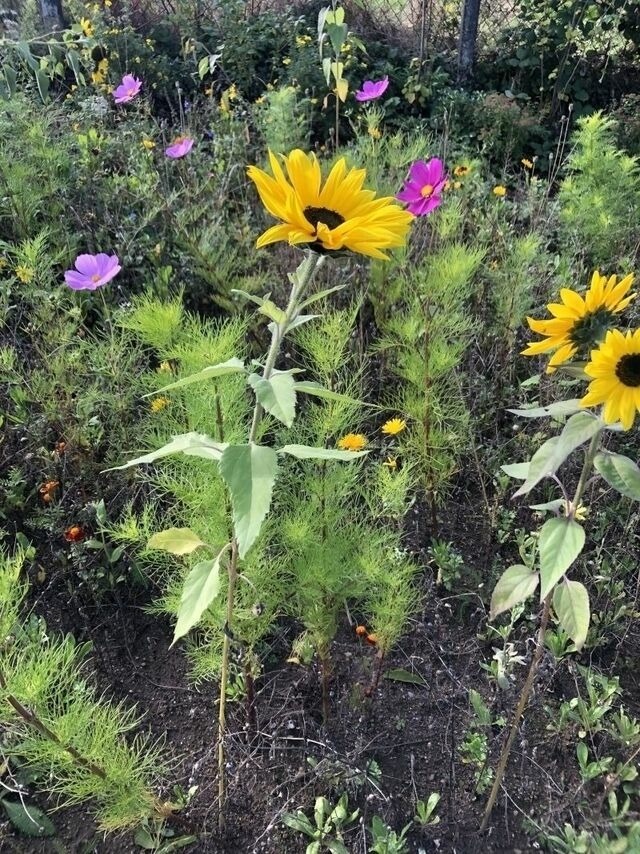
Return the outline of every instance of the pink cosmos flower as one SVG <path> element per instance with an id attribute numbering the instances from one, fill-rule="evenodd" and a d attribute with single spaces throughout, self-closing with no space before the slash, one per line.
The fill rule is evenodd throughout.
<path id="1" fill-rule="evenodd" d="M 116 104 L 121 104 L 131 102 L 138 94 L 142 85 L 142 81 L 130 74 L 125 74 L 119 86 L 114 89 L 113 94 L 114 100 Z"/>
<path id="2" fill-rule="evenodd" d="M 77 257 L 74 263 L 75 269 L 66 271 L 64 275 L 66 285 L 75 290 L 95 290 L 104 285 L 116 276 L 121 270 L 118 256 L 114 254 L 110 256 L 104 253 L 100 253 L 96 255 L 82 254 Z"/>
<path id="3" fill-rule="evenodd" d="M 178 136 L 171 145 L 166 148 L 165 153 L 166 156 L 172 159 L 178 159 L 183 157 L 190 152 L 194 144 L 194 140 L 187 136 Z"/>
<path id="4" fill-rule="evenodd" d="M 386 76 L 381 80 L 376 82 L 367 80 L 363 84 L 362 89 L 355 92 L 355 98 L 360 102 L 364 102 L 380 98 L 388 88 L 389 82 L 388 76 Z"/>
<path id="5" fill-rule="evenodd" d="M 419 216 L 427 215 L 438 207 L 442 201 L 441 195 L 447 180 L 443 162 L 438 158 L 432 158 L 428 162 L 418 161 L 412 164 L 409 175 L 401 192 L 396 195 L 397 199 L 407 203 L 408 210 L 414 215 Z"/>

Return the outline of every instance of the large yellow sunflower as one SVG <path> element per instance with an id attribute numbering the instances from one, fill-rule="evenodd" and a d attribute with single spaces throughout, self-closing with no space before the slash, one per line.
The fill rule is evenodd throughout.
<path id="1" fill-rule="evenodd" d="M 592 351 L 591 358 L 584 370 L 591 379 L 587 393 L 581 400 L 581 405 L 586 407 L 603 404 L 603 418 L 608 423 L 620 421 L 625 431 L 632 427 L 636 413 L 640 411 L 640 329 L 624 334 L 617 329 L 608 331 L 604 340 L 597 350 Z"/>
<path id="2" fill-rule="evenodd" d="M 381 259 L 388 257 L 382 250 L 404 245 L 413 215 L 401 208 L 392 197 L 375 198 L 375 192 L 361 188 L 367 175 L 365 169 L 348 169 L 344 157 L 337 161 L 323 185 L 320 166 L 315 156 L 298 149 L 283 157 L 287 175 L 283 171 L 277 156 L 268 152 L 273 177 L 255 166 L 248 167 L 248 175 L 255 184 L 265 209 L 282 222 L 266 230 L 257 241 L 258 248 L 284 239 L 291 244 L 307 244 L 309 248 L 319 253 L 348 250 Z"/>
<path id="3" fill-rule="evenodd" d="M 579 350 L 596 346 L 603 338 L 606 332 L 614 323 L 616 314 L 622 311 L 636 295 L 627 295 L 634 278 L 630 273 L 618 283 L 616 275 L 606 278 L 595 271 L 589 288 L 583 297 L 572 289 L 564 288 L 560 291 L 561 303 L 551 303 L 547 307 L 553 318 L 545 320 L 526 318 L 532 331 L 547 337 L 532 343 L 521 353 L 525 355 L 535 355 L 554 350 L 546 371 L 551 374 L 560 365 L 577 354 Z"/>

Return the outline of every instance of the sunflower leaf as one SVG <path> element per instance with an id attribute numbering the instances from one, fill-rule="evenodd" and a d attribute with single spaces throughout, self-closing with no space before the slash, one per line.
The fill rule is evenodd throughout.
<path id="1" fill-rule="evenodd" d="M 553 598 L 553 607 L 561 627 L 573 641 L 577 650 L 581 649 L 585 642 L 587 637 L 590 619 L 590 607 L 588 591 L 580 582 L 565 579 L 561 584 L 557 585 Z"/>
<path id="2" fill-rule="evenodd" d="M 539 582 L 539 574 L 524 565 L 513 565 L 504 572 L 496 584 L 491 597 L 490 617 L 491 621 L 499 614 L 512 608 L 516 605 L 526 600 L 535 590 Z"/>
<path id="3" fill-rule="evenodd" d="M 224 451 L 227 447 L 226 443 L 219 443 L 215 442 L 205 435 L 193 432 L 175 436 L 170 442 L 158 449 L 136 458 L 120 466 L 110 468 L 104 471 L 122 470 L 136 465 L 153 462 L 158 459 L 178 453 L 183 453 L 188 456 L 196 456 L 219 461 Z"/>
<path id="4" fill-rule="evenodd" d="M 634 461 L 623 455 L 607 451 L 601 451 L 596 454 L 594 461 L 594 466 L 606 483 L 624 496 L 640 501 L 640 469 Z"/>
<path id="5" fill-rule="evenodd" d="M 222 363 L 207 367 L 197 372 L 158 389 L 143 396 L 145 398 L 168 391 L 187 386 L 197 382 L 222 376 L 240 373 L 244 371 L 244 363 L 239 359 L 234 357 Z"/>
<path id="6" fill-rule="evenodd" d="M 585 541 L 585 531 L 575 520 L 567 517 L 550 519 L 544 523 L 540 531 L 538 543 L 539 552 L 541 584 L 540 601 L 543 601 L 565 572 L 574 562 L 584 547 Z"/>
<path id="7" fill-rule="evenodd" d="M 528 476 L 530 466 L 530 462 L 521 462 L 512 464 L 502 465 L 501 470 L 505 472 L 509 476 L 515 479 L 525 480 Z"/>
<path id="8" fill-rule="evenodd" d="M 172 554 L 181 556 L 191 553 L 201 547 L 206 546 L 206 543 L 201 540 L 195 532 L 188 528 L 170 528 L 152 535 L 147 544 L 147 548 L 166 551 Z"/>
<path id="9" fill-rule="evenodd" d="M 351 403 L 358 406 L 367 406 L 374 407 L 374 404 L 368 404 L 357 400 L 347 395 L 341 394 L 325 388 L 318 383 L 313 381 L 299 381 L 294 384 L 297 391 L 319 397 L 323 399 Z"/>
<path id="10" fill-rule="evenodd" d="M 568 399 L 570 400 L 560 401 L 544 406 L 521 409 L 508 409 L 507 411 L 517 416 L 524 418 L 560 417 L 573 414 L 582 410 L 579 399 Z"/>
<path id="11" fill-rule="evenodd" d="M 253 373 L 249 375 L 247 381 L 255 393 L 257 400 L 265 410 L 287 426 L 291 427 L 295 418 L 296 398 L 295 382 L 291 372 L 275 372 L 267 379 Z"/>
<path id="12" fill-rule="evenodd" d="M 298 459 L 309 459 L 332 460 L 351 461 L 368 454 L 368 451 L 353 451 L 315 447 L 297 444 L 290 444 L 278 449 L 277 453 L 282 454 L 287 454 Z"/>
<path id="13" fill-rule="evenodd" d="M 172 645 L 180 638 L 187 634 L 198 622 L 207 608 L 211 605 L 220 590 L 220 561 L 225 552 L 230 547 L 227 543 L 213 559 L 201 561 L 192 567 L 185 580 L 177 614 L 177 618 Z"/>

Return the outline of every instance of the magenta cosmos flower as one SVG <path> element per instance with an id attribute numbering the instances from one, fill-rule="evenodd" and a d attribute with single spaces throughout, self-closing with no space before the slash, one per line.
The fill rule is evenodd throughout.
<path id="1" fill-rule="evenodd" d="M 137 96 L 140 91 L 142 85 L 142 81 L 130 74 L 124 75 L 120 84 L 116 87 L 112 93 L 116 104 L 121 104 L 130 102 Z"/>
<path id="2" fill-rule="evenodd" d="M 77 257 L 74 263 L 75 269 L 66 271 L 64 275 L 66 285 L 75 290 L 95 290 L 104 285 L 116 276 L 121 270 L 118 256 L 114 254 L 110 256 L 104 253 L 100 253 L 96 255 L 82 254 Z"/>
<path id="3" fill-rule="evenodd" d="M 389 84 L 388 76 L 385 76 L 381 81 L 365 81 L 361 89 L 355 92 L 355 98 L 360 102 L 364 102 L 377 99 L 382 96 L 387 89 Z"/>
<path id="4" fill-rule="evenodd" d="M 178 159 L 183 157 L 190 152 L 194 144 L 194 140 L 187 136 L 181 136 L 176 138 L 172 144 L 166 148 L 165 153 L 166 156 L 172 159 Z"/>
<path id="5" fill-rule="evenodd" d="M 408 211 L 417 216 L 422 216 L 428 214 L 437 208 L 442 202 L 442 192 L 447 180 L 443 162 L 438 158 L 432 158 L 428 162 L 418 161 L 412 164 L 409 175 L 401 192 L 396 195 L 397 199 L 407 203 Z"/>

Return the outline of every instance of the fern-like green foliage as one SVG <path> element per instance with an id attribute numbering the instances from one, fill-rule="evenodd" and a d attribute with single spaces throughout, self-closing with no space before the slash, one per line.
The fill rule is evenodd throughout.
<path id="1" fill-rule="evenodd" d="M 1 642 L 0 669 L 4 686 L 0 690 L 0 721 L 6 729 L 3 751 L 32 769 L 49 791 L 58 795 L 63 804 L 94 801 L 97 822 L 106 831 L 115 831 L 136 825 L 153 815 L 156 805 L 153 789 L 163 768 L 160 747 L 139 734 L 127 742 L 126 737 L 132 729 L 139 729 L 140 721 L 134 710 L 98 697 L 85 676 L 87 647 L 77 647 L 70 635 L 61 639 L 49 636 L 43 622 L 33 618 L 25 624 L 19 620 L 19 611 L 26 588 L 18 578 L 24 557 L 20 551 L 11 556 L 3 552 L 0 556 L 0 618 Z M 18 713 L 7 697 L 13 697 L 34 715 L 56 738 L 49 737 Z M 75 749 L 83 761 L 69 753 L 68 746 Z"/>
<path id="2" fill-rule="evenodd" d="M 262 100 L 255 112 L 265 140 L 265 147 L 276 153 L 286 153 L 296 148 L 306 149 L 308 145 L 310 125 L 308 111 L 304 108 L 309 106 L 308 101 L 299 98 L 298 93 L 293 86 L 286 85 L 267 91 L 261 96 Z"/>
<path id="3" fill-rule="evenodd" d="M 559 195 L 561 235 L 575 254 L 586 259 L 591 266 L 604 265 L 610 270 L 616 258 L 629 263 L 634 260 L 632 253 L 637 250 L 637 224 L 640 211 L 640 171 L 637 160 L 617 148 L 615 142 L 615 122 L 597 113 L 579 120 L 578 127 L 572 138 L 573 147 L 567 161 L 568 174 L 562 183 Z"/>

